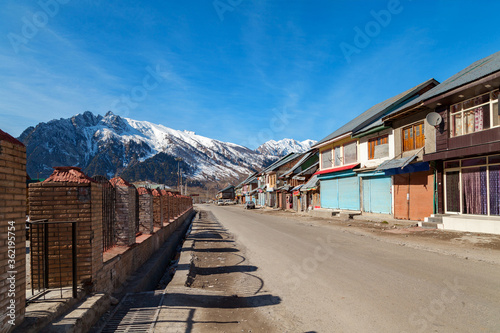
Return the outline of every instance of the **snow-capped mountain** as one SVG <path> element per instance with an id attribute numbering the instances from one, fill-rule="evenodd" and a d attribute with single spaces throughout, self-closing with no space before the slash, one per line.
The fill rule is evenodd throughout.
<path id="1" fill-rule="evenodd" d="M 90 176 L 101 174 L 110 177 L 123 174 L 129 175 L 131 181 L 139 180 L 145 174 L 157 173 L 159 167 L 167 182 L 171 178 L 175 180 L 178 164 L 174 157 L 182 157 L 181 167 L 185 175 L 191 179 L 202 181 L 214 181 L 235 178 L 258 170 L 271 162 L 270 157 L 236 144 L 223 142 L 197 135 L 193 132 L 176 130 L 161 125 L 121 117 L 109 111 L 104 117 L 87 111 L 67 119 L 54 120 L 27 128 L 19 138 L 27 147 L 27 172 L 33 178 L 44 178 L 51 174 L 53 166 L 79 166 Z"/>
<path id="2" fill-rule="evenodd" d="M 286 138 L 278 141 L 272 140 L 268 141 L 257 148 L 256 151 L 264 155 L 280 156 L 278 157 L 284 156 L 292 152 L 303 152 L 308 150 L 313 145 L 318 141 L 311 140 L 307 140 L 300 142 L 293 139 L 288 139 Z"/>

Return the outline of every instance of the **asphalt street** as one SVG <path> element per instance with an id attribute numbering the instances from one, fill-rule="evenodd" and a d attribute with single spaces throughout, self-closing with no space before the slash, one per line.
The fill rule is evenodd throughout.
<path id="1" fill-rule="evenodd" d="M 260 311 L 285 331 L 318 332 L 500 332 L 500 266 L 496 264 L 466 259 L 404 246 L 371 238 L 334 227 L 319 226 L 298 220 L 243 210 L 240 206 L 229 206 L 199 205 L 199 208 L 211 211 L 221 224 L 245 250 L 248 262 L 257 267 L 256 273 L 263 280 L 266 291 L 281 298 L 281 302 L 271 307 L 264 307 Z"/>

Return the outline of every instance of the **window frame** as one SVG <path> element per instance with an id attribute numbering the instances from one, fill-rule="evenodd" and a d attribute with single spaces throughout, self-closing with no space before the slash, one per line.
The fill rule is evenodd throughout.
<path id="1" fill-rule="evenodd" d="M 498 111 L 498 105 L 499 89 L 496 89 L 489 92 L 477 95 L 461 102 L 450 105 L 449 109 L 450 119 L 449 117 L 450 126 L 449 133 L 449 137 L 452 138 L 475 133 L 493 128 L 500 127 L 500 120 L 497 125 L 494 125 L 494 106 L 496 105 Z M 468 133 L 466 133 L 466 119 L 465 114 L 475 110 L 477 108 L 482 107 L 488 105 L 489 109 L 489 127 L 479 130 Z M 474 100 L 487 95 L 489 95 L 489 101 L 474 105 L 464 108 L 465 103 L 472 101 L 472 105 Z M 458 116 L 456 115 L 460 115 L 461 130 L 461 134 L 455 134 L 456 128 L 456 123 L 454 117 Z M 453 111 L 454 107 L 458 110 Z"/>
<path id="2" fill-rule="evenodd" d="M 409 125 L 402 127 L 401 137 L 402 141 L 402 152 L 410 151 L 421 148 L 425 146 L 425 125 L 423 121 L 420 121 Z M 417 147 L 417 142 L 416 129 L 421 127 L 421 132 L 418 137 L 422 139 L 422 144 Z M 408 137 L 409 138 L 405 139 L 405 134 L 406 130 L 411 130 L 408 133 Z M 407 147 L 406 141 L 411 141 L 411 147 Z"/>
<path id="3" fill-rule="evenodd" d="M 334 152 L 332 151 L 335 149 L 330 148 L 328 149 L 326 149 L 320 152 L 321 162 L 321 170 L 325 170 L 334 167 L 334 161 L 333 156 Z M 330 153 L 330 158 L 329 163 L 330 161 L 330 166 L 326 167 L 324 165 L 324 153 L 326 152 L 329 151 Z"/>
<path id="4" fill-rule="evenodd" d="M 388 139 L 389 135 L 385 134 L 377 137 L 372 138 L 368 140 L 368 159 L 371 160 L 375 159 L 375 147 L 379 145 L 388 144 L 389 144 L 389 140 Z M 378 143 L 379 140 L 382 143 Z"/>

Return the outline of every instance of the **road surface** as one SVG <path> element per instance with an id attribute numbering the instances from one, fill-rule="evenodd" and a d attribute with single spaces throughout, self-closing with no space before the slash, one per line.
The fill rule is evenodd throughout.
<path id="1" fill-rule="evenodd" d="M 490 263 L 464 259 L 403 246 L 348 232 L 337 227 L 316 226 L 303 221 L 243 210 L 240 206 L 230 206 L 198 205 L 201 209 L 211 211 L 218 221 L 244 250 L 248 263 L 258 268 L 254 272 L 264 283 L 263 289 L 281 300 L 278 304 L 260 308 L 261 313 L 273 322 L 278 331 L 303 332 L 500 332 L 500 266 Z"/>

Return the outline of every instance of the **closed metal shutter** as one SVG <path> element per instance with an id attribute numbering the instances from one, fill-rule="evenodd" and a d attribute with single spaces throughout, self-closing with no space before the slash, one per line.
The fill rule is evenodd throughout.
<path id="1" fill-rule="evenodd" d="M 363 211 L 368 212 L 375 213 L 390 214 L 392 209 L 391 177 L 383 176 L 381 177 L 367 177 L 363 178 Z"/>
<path id="2" fill-rule="evenodd" d="M 355 176 L 351 177 L 342 178 L 338 179 L 339 207 L 340 209 L 351 210 L 360 210 L 359 178 Z"/>
<path id="3" fill-rule="evenodd" d="M 339 198 L 338 179 L 332 179 L 330 180 L 321 180 L 320 186 L 321 208 L 328 208 L 339 209 Z"/>

